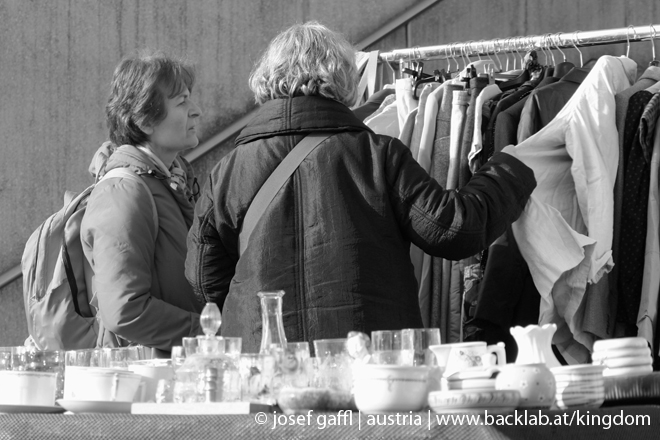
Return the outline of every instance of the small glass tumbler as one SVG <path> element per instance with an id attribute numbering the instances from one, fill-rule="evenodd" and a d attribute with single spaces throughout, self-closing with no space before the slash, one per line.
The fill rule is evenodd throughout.
<path id="1" fill-rule="evenodd" d="M 352 361 L 346 348 L 346 337 L 339 339 L 326 339 L 313 341 L 316 355 L 318 359 L 317 366 L 317 373 L 315 379 L 315 386 L 323 388 L 330 388 L 342 392 L 349 393 L 352 387 Z"/>
<path id="2" fill-rule="evenodd" d="M 99 367 L 101 363 L 101 359 L 102 349 L 81 349 L 79 350 L 69 350 L 65 352 L 65 366 Z"/>
<path id="3" fill-rule="evenodd" d="M 220 340 L 223 341 L 224 347 L 224 354 L 228 356 L 231 359 L 238 363 L 238 361 L 241 355 L 242 347 L 242 337 L 219 337 Z"/>
<path id="4" fill-rule="evenodd" d="M 186 354 L 183 346 L 171 346 L 171 354 L 172 366 L 175 370 L 180 367 L 184 363 L 186 358 Z"/>
<path id="5" fill-rule="evenodd" d="M 401 361 L 402 365 L 415 366 L 422 366 L 424 365 L 432 367 L 437 365 L 435 355 L 429 350 L 429 346 L 433 345 L 437 345 L 441 343 L 439 328 L 423 328 L 419 329 L 403 329 L 401 335 L 402 342 L 401 347 L 402 352 Z"/>
<path id="6" fill-rule="evenodd" d="M 197 353 L 198 348 L 199 344 L 198 343 L 198 339 L 195 337 L 183 337 L 182 340 L 182 345 L 184 348 L 185 356 L 188 357 L 193 355 Z"/>
<path id="7" fill-rule="evenodd" d="M 310 377 L 305 367 L 306 360 L 310 358 L 310 347 L 308 342 L 288 342 L 285 349 L 276 344 L 271 345 L 271 352 L 275 357 L 278 369 L 276 380 L 279 387 L 284 385 L 296 387 L 308 387 L 310 382 Z"/>
<path id="8" fill-rule="evenodd" d="M 241 354 L 239 362 L 239 372 L 241 380 L 242 397 L 242 401 L 256 402 L 270 404 L 275 403 L 275 399 L 272 386 L 272 382 L 276 372 L 276 365 L 275 356 L 268 354 L 261 354 L 252 353 L 248 354 Z"/>
<path id="9" fill-rule="evenodd" d="M 12 370 L 12 347 L 0 347 L 0 370 Z"/>

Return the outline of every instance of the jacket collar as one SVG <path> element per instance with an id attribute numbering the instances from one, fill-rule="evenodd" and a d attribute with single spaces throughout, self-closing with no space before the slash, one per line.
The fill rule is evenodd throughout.
<path id="1" fill-rule="evenodd" d="M 586 77 L 589 73 L 591 69 L 588 68 L 574 67 L 559 80 L 563 82 L 568 81 L 578 84 L 581 84 Z"/>
<path id="2" fill-rule="evenodd" d="M 258 139 L 281 135 L 298 134 L 321 131 L 329 132 L 352 131 L 372 131 L 358 119 L 348 107 L 331 99 L 315 96 L 301 96 L 284 99 L 275 99 L 268 101 L 261 106 L 254 117 L 241 132 L 236 140 L 236 145 L 248 143 Z"/>
<path id="3" fill-rule="evenodd" d="M 151 174 L 163 179 L 168 177 L 161 169 L 147 154 L 135 147 L 130 145 L 124 145 L 118 147 L 108 141 L 103 144 L 96 152 L 89 166 L 89 171 L 96 180 L 102 176 L 108 171 L 115 168 L 129 168 L 138 174 Z"/>

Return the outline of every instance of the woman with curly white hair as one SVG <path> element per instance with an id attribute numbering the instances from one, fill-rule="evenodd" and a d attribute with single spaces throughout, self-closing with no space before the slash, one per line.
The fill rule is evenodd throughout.
<path id="1" fill-rule="evenodd" d="M 258 351 L 262 333 L 258 291 L 284 290 L 283 309 L 285 332 L 288 340 L 297 341 L 344 337 L 352 330 L 365 331 L 422 327 L 417 288 L 409 253 L 411 242 L 435 256 L 457 260 L 479 252 L 496 239 L 521 213 L 536 183 L 532 171 L 507 153 L 496 154 L 461 191 L 446 191 L 415 162 L 409 150 L 397 139 L 372 133 L 350 110 L 357 97 L 358 76 L 355 64 L 355 50 L 341 35 L 313 22 L 293 26 L 277 36 L 271 43 L 251 74 L 250 85 L 261 108 L 236 139 L 236 147 L 215 166 L 197 205 L 194 222 L 188 236 L 186 274 L 196 294 L 205 301 L 216 302 L 223 312 L 222 335 L 242 337 L 245 350 Z M 255 227 L 244 253 L 239 251 L 239 239 L 245 215 L 259 189 L 288 153 L 307 135 L 316 133 L 330 134 L 306 158 L 278 192 Z"/>

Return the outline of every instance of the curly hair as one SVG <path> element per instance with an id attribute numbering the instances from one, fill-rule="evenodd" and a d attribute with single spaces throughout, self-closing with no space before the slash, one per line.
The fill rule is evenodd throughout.
<path id="1" fill-rule="evenodd" d="M 195 73 L 193 67 L 184 61 L 171 58 L 159 51 L 153 51 L 146 49 L 123 59 L 116 68 L 112 79 L 110 96 L 106 108 L 106 119 L 110 139 L 116 146 L 125 144 L 136 145 L 144 143 L 148 140 L 148 135 L 139 127 L 149 127 L 157 124 L 167 116 L 165 108 L 165 98 L 172 98 L 177 96 L 186 86 L 191 93 L 195 79 Z"/>
<path id="2" fill-rule="evenodd" d="M 340 102 L 349 107 L 353 105 L 357 98 L 358 73 L 355 61 L 355 48 L 341 35 L 316 22 L 308 22 L 303 24 L 297 24 L 282 32 L 273 39 L 251 73 L 249 82 L 257 103 L 262 104 L 267 100 L 306 95 L 315 95 L 330 98 Z"/>

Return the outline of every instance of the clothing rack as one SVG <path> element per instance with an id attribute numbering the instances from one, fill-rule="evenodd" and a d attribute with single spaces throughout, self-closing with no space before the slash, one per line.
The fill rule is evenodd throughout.
<path id="1" fill-rule="evenodd" d="M 521 51 L 537 48 L 549 49 L 576 48 L 580 46 L 588 46 L 635 42 L 647 40 L 656 40 L 660 31 L 660 24 L 652 24 L 645 26 L 629 26 L 624 28 L 590 31 L 575 31 L 571 33 L 550 33 L 541 35 L 500 38 L 489 40 L 484 40 L 452 43 L 434 46 L 416 47 L 383 52 L 379 53 L 379 59 L 383 61 L 404 61 L 445 59 L 473 55 L 477 56 Z M 655 60 L 655 48 L 653 48 L 653 57 Z"/>

